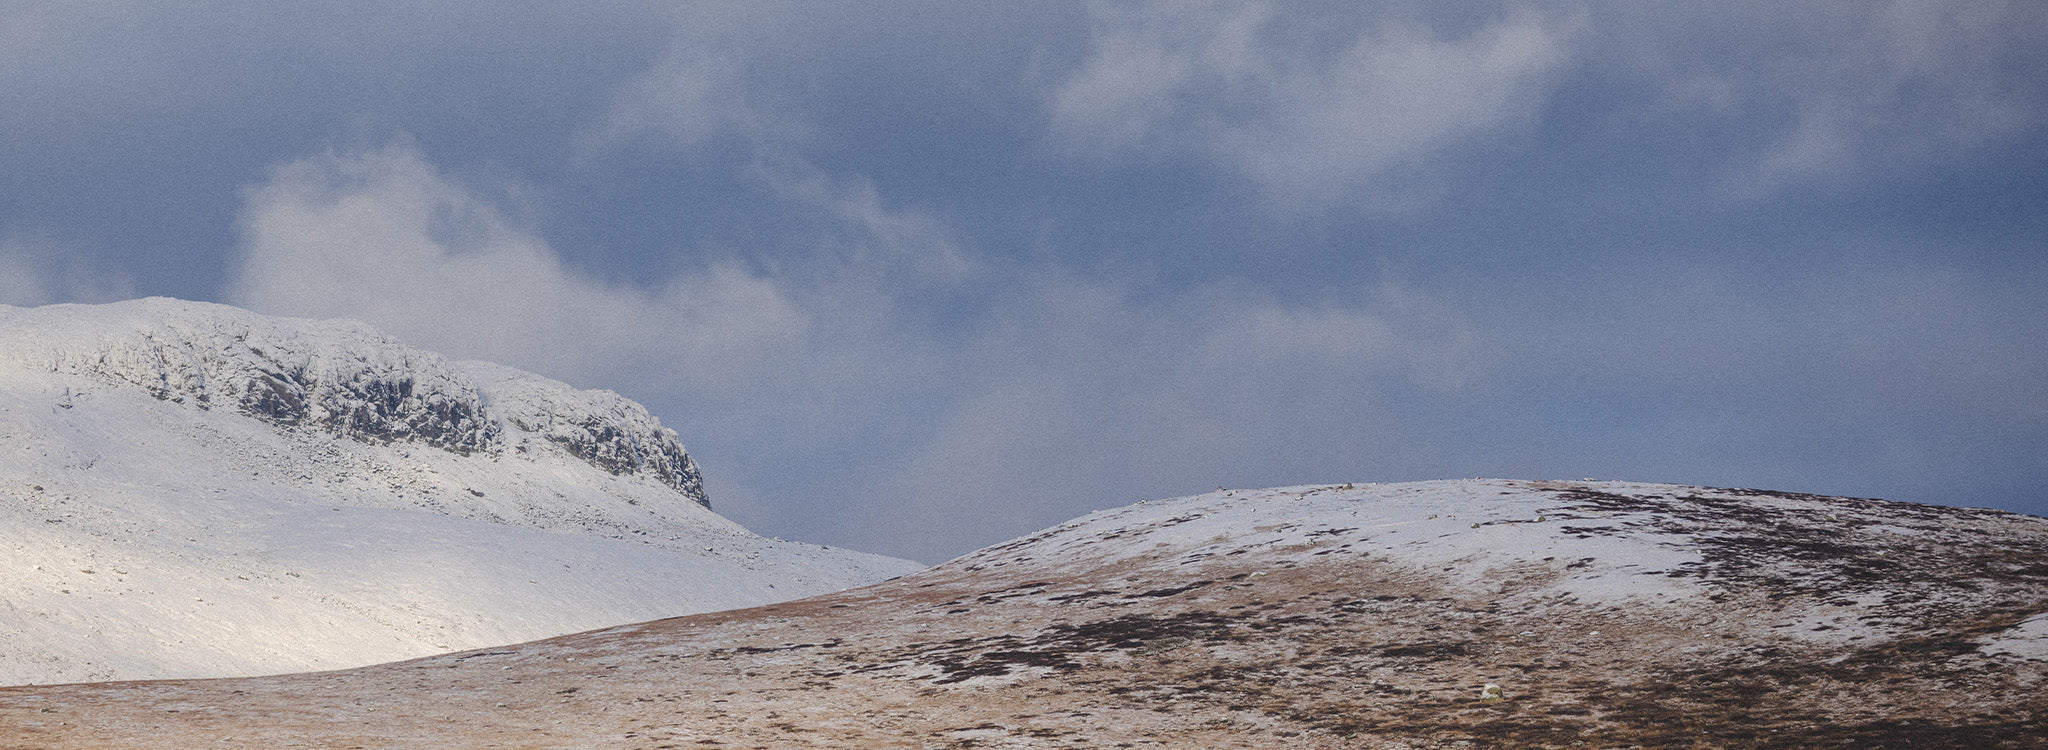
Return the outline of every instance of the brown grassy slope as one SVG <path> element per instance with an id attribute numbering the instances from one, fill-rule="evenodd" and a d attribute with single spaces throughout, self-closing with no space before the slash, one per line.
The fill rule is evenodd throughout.
<path id="1" fill-rule="evenodd" d="M 2048 522 L 2006 514 L 1774 494 L 1768 507 L 1744 492 L 1508 484 L 1548 512 L 1529 534 L 1649 536 L 1694 546 L 1697 564 L 1642 574 L 1696 583 L 1700 597 L 1587 604 L 1558 586 L 1592 565 L 1585 559 L 1493 560 L 1483 588 L 1368 545 L 1371 531 L 1326 524 L 1239 547 L 1230 533 L 1191 542 L 1168 535 L 1186 514 L 1068 526 L 885 584 L 795 603 L 658 621 L 500 648 L 337 672 L 226 680 L 0 688 L 0 748 L 431 748 L 1420 747 L 2048 747 L 2048 663 L 1979 648 L 2048 606 Z M 1866 633 L 1830 641 L 1826 631 L 1832 622 Z M 1480 701 L 1484 684 L 1502 684 L 1506 700 Z M 1278 505 L 1266 530 L 1295 524 Z"/>

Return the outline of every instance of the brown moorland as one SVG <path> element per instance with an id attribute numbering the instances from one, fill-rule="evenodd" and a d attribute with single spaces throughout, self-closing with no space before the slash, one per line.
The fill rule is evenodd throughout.
<path id="1" fill-rule="evenodd" d="M 1216 492 L 1106 511 L 883 584 L 795 602 L 642 623 L 514 645 L 335 672 L 250 678 L 0 688 L 0 748 L 1094 748 L 1115 747 L 1320 748 L 1553 747 L 1762 748 L 2048 747 L 2048 520 L 2001 512 L 1783 493 L 1645 484 L 1473 481 Z"/>

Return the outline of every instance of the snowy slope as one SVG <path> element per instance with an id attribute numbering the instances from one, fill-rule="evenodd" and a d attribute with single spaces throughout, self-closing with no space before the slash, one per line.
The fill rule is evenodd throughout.
<path id="1" fill-rule="evenodd" d="M 673 433 L 633 402 L 487 363 L 451 363 L 349 323 L 272 319 L 219 305 L 152 299 L 109 305 L 0 308 L 0 633 L 0 683 L 229 675 L 335 668 L 817 594 L 916 570 L 906 561 L 758 537 L 710 511 L 698 470 Z"/>
<path id="2" fill-rule="evenodd" d="M 1759 491 L 1629 483 L 1475 480 L 1224 491 L 1104 511 L 892 581 L 794 602 L 657 621 L 340 672 L 212 681 L 0 689 L 0 746 L 64 748 L 263 747 L 825 747 L 829 748 L 1044 747 L 1443 748 L 1463 747 L 2040 748 L 2048 725 L 2048 519 L 2001 512 Z"/>

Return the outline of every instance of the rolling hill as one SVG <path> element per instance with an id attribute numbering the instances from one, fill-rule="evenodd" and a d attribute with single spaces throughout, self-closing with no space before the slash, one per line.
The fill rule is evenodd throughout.
<path id="1" fill-rule="evenodd" d="M 753 748 L 1073 747 L 1414 748 L 1482 747 L 2040 748 L 2048 718 L 2048 519 L 2001 512 L 1773 492 L 1630 483 L 1469 480 L 1387 485 L 1331 485 L 1217 492 L 1103 511 L 897 579 L 803 600 L 660 620 L 338 672 L 249 678 L 0 688 L 0 747 Z"/>
<path id="2" fill-rule="evenodd" d="M 105 306 L 0 307 L 0 633 L 0 684 L 245 675 L 348 667 L 574 632 L 624 622 L 761 604 L 831 591 L 917 570 L 913 562 L 757 536 L 711 511 L 698 467 L 673 432 L 632 401 L 484 362 L 449 362 L 353 323 L 270 318 L 219 305 L 151 298 Z"/>

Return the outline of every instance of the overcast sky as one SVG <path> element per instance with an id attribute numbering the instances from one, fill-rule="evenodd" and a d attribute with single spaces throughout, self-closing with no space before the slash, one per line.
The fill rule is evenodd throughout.
<path id="1" fill-rule="evenodd" d="M 2048 513 L 2048 11 L 2042 2 L 1310 2 L 486 2 L 0 2 L 0 303 L 31 304 L 167 295 L 296 316 L 351 317 L 446 356 L 499 361 L 646 402 L 703 464 L 715 508 L 761 532 L 934 562 L 1099 508 L 1226 487 L 1467 477 L 1610 478 L 1845 494 Z"/>

